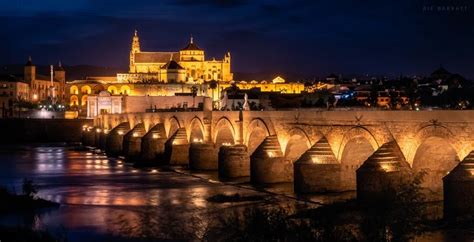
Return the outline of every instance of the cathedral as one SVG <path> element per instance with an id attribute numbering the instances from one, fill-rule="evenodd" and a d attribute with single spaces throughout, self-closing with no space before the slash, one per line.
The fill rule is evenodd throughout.
<path id="1" fill-rule="evenodd" d="M 154 82 L 167 83 L 201 83 L 212 80 L 218 80 L 224 82 L 229 82 L 234 79 L 231 70 L 231 59 L 230 52 L 226 53 L 222 60 L 206 60 L 205 55 L 205 51 L 198 46 L 191 37 L 189 43 L 183 48 L 176 52 L 150 52 L 141 50 L 139 37 L 137 31 L 135 31 L 130 52 L 130 58 L 129 73 L 117 73 L 117 82 L 125 82 L 132 83 L 141 82 L 150 83 Z"/>

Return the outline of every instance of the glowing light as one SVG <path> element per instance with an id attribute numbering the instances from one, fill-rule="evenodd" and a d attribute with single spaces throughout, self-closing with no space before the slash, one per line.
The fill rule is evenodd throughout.
<path id="1" fill-rule="evenodd" d="M 159 172 L 155 169 L 151 170 L 151 173 L 155 173 Z"/>
<path id="2" fill-rule="evenodd" d="M 136 132 L 135 132 L 131 135 L 134 137 L 139 137 L 139 134 Z"/>
<path id="3" fill-rule="evenodd" d="M 228 142 L 224 142 L 226 143 L 222 143 L 222 146 L 231 146 L 232 144 Z"/>
<path id="4" fill-rule="evenodd" d="M 318 157 L 314 156 L 312 157 L 311 158 L 312 162 L 315 164 L 321 164 L 322 163 L 320 159 Z"/>
<path id="5" fill-rule="evenodd" d="M 203 139 L 194 138 L 193 141 L 193 143 L 202 143 L 203 141 Z"/>
<path id="6" fill-rule="evenodd" d="M 35 100 L 39 99 L 38 98 L 37 94 L 33 94 L 33 99 Z"/>
<path id="7" fill-rule="evenodd" d="M 381 164 L 381 168 L 386 172 L 391 172 L 397 170 L 394 168 L 396 167 L 390 164 Z"/>
<path id="8" fill-rule="evenodd" d="M 117 132 L 118 135 L 123 135 L 124 133 L 124 132 L 120 130 L 118 131 Z"/>
<path id="9" fill-rule="evenodd" d="M 159 137 L 159 135 L 157 134 L 153 134 L 152 137 L 154 139 L 158 139 Z"/>
<path id="10" fill-rule="evenodd" d="M 103 131 L 104 134 L 108 134 L 109 132 L 109 130 L 105 129 Z"/>
<path id="11" fill-rule="evenodd" d="M 101 131 L 100 127 L 99 129 L 98 127 L 96 130 L 97 133 L 100 133 Z"/>
<path id="12" fill-rule="evenodd" d="M 268 156 L 270 157 L 274 157 L 275 155 L 272 151 L 268 151 L 270 152 L 267 152 Z"/>

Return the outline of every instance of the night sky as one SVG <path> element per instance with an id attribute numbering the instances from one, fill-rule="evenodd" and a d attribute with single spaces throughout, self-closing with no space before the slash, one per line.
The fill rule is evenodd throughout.
<path id="1" fill-rule="evenodd" d="M 441 65 L 451 71 L 474 78 L 474 2 L 461 0 L 419 0 L 397 1 L 386 0 L 344 1 L 290 0 L 285 1 L 219 0 L 76 0 L 0 0 L 0 23 L 3 28 L 0 32 L 0 64 L 24 63 L 30 54 L 36 64 L 56 63 L 59 59 L 66 65 L 84 64 L 127 68 L 130 44 L 134 29 L 139 31 L 142 51 L 168 51 L 177 50 L 186 45 L 191 34 L 198 45 L 206 50 L 207 58 L 215 57 L 220 59 L 227 50 L 231 51 L 233 60 L 233 71 L 238 72 L 290 72 L 308 75 L 345 74 L 383 74 L 393 76 L 419 74 L 427 74 Z M 436 6 L 456 6 L 465 10 L 440 11 Z M 435 7 L 427 12 L 427 8 L 431 6 Z"/>

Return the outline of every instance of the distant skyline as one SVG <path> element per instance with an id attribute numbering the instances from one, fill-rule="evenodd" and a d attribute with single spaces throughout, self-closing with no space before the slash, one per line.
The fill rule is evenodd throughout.
<path id="1" fill-rule="evenodd" d="M 158 51 L 178 50 L 186 45 L 192 34 L 196 43 L 206 51 L 207 58 L 221 58 L 226 51 L 231 51 L 234 72 L 299 73 L 310 76 L 332 73 L 353 74 L 375 74 L 391 76 L 421 74 L 428 74 L 441 65 L 453 73 L 459 73 L 469 78 L 474 78 L 474 12 L 472 1 L 461 0 L 455 1 L 432 0 L 386 1 L 369 0 L 364 2 L 344 1 L 283 0 L 275 1 L 225 0 L 137 0 L 133 1 L 119 0 L 79 0 L 71 1 L 49 0 L 0 0 L 0 22 L 4 28 L 0 33 L 0 64 L 23 64 L 31 54 L 35 64 L 57 63 L 60 59 L 64 65 L 77 65 L 82 64 L 126 68 L 133 31 L 138 30 L 143 51 Z M 441 6 L 456 7 L 449 10 L 437 9 Z"/>

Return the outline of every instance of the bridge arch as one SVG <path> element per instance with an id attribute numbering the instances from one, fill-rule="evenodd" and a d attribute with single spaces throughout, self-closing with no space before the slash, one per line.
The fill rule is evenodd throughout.
<path id="1" fill-rule="evenodd" d="M 214 134 L 213 141 L 217 146 L 221 146 L 221 145 L 226 143 L 229 144 L 234 144 L 235 142 L 235 131 L 234 127 L 229 119 L 225 117 L 222 117 L 222 118 L 218 120 L 213 130 L 215 130 Z"/>
<path id="2" fill-rule="evenodd" d="M 271 131 L 263 119 L 259 118 L 254 118 L 249 124 L 247 128 L 247 135 L 245 144 L 246 144 L 248 148 L 249 154 L 252 154 L 256 149 L 263 141 L 266 137 L 270 135 L 276 133 Z"/>
<path id="3" fill-rule="evenodd" d="M 180 127 L 181 129 L 181 125 L 177 117 L 176 116 L 172 116 L 172 117 L 168 119 L 168 129 L 167 137 L 171 137 Z"/>
<path id="4" fill-rule="evenodd" d="M 356 190 L 356 171 L 371 154 L 378 149 L 379 145 L 376 140 L 374 136 L 367 128 L 360 126 L 355 126 L 346 131 L 339 146 L 338 153 L 338 159 L 341 164 L 341 175 L 342 179 L 341 182 L 343 189 L 348 190 Z"/>
<path id="5" fill-rule="evenodd" d="M 288 133 L 286 139 L 285 138 L 284 142 L 281 142 L 282 146 L 286 147 L 284 153 L 285 157 L 292 161 L 296 161 L 302 154 L 310 148 L 311 148 L 311 140 L 308 135 L 303 129 L 298 127 L 293 127 Z"/>
<path id="6" fill-rule="evenodd" d="M 189 138 L 189 142 L 203 142 L 205 134 L 205 132 L 204 125 L 201 119 L 196 116 L 194 117 L 193 117 L 190 123 L 189 130 L 188 128 L 189 132 L 188 136 Z"/>
<path id="7" fill-rule="evenodd" d="M 366 141 L 372 148 L 374 150 L 378 149 L 379 145 L 375 137 L 366 127 L 360 126 L 354 126 L 344 133 L 343 137 L 339 146 L 337 154 L 337 158 L 341 161 L 344 153 L 348 147 L 348 144 L 353 141 L 357 139 L 362 139 Z M 361 141 L 363 140 L 359 140 L 359 142 Z"/>
<path id="8" fill-rule="evenodd" d="M 426 172 L 421 186 L 432 191 L 431 195 L 441 198 L 443 184 L 442 179 L 445 176 L 459 163 L 460 159 L 457 151 L 459 148 L 459 142 L 455 139 L 455 135 L 446 127 L 439 125 L 429 125 L 419 129 L 414 138 L 413 152 L 411 157 L 411 165 L 414 171 L 418 172 L 421 171 Z"/>

